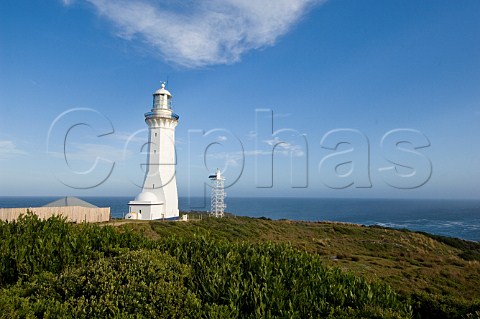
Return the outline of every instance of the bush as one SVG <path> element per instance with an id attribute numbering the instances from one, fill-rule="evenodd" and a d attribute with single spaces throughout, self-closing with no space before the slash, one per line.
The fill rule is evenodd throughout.
<path id="1" fill-rule="evenodd" d="M 458 249 L 463 250 L 459 255 L 459 257 L 467 261 L 480 261 L 480 244 L 479 242 L 463 240 L 463 239 L 456 238 L 445 236 L 431 234 L 423 232 L 418 232 L 437 241 Z"/>
<path id="2" fill-rule="evenodd" d="M 460 319 L 467 318 L 476 318 L 475 314 L 480 312 L 480 300 L 473 304 L 464 302 L 466 301 L 459 300 L 446 296 L 435 295 L 424 292 L 412 294 L 411 299 L 415 313 L 422 319 L 445 318 L 456 318 Z"/>
<path id="3" fill-rule="evenodd" d="M 52 217 L 46 220 L 42 220 L 32 213 L 22 216 L 15 222 L 6 222 L 0 221 L 0 287 L 5 285 L 14 283 L 21 279 L 27 279 L 33 275 L 46 271 L 56 273 L 60 272 L 69 265 L 82 265 L 91 260 L 120 254 L 124 249 L 146 247 L 149 242 L 141 235 L 126 231 L 122 233 L 111 227 L 100 227 L 96 225 L 88 224 L 76 225 L 68 223 L 61 217 Z"/>
<path id="4" fill-rule="evenodd" d="M 55 276 L 50 273 L 46 273 L 27 283 L 19 283 L 13 289 L 7 290 L 1 306 L 9 310 L 7 317 L 30 317 L 95 318 L 134 318 L 197 318 L 201 316 L 201 301 L 184 286 L 184 281 L 190 274 L 189 268 L 181 264 L 174 258 L 156 251 L 141 250 L 129 252 L 117 257 L 103 258 L 88 264 L 80 268 L 69 268 L 59 276 Z"/>
<path id="5" fill-rule="evenodd" d="M 0 292 L 0 316 L 7 318 L 185 318 L 319 318 L 412 318 L 410 304 L 400 298 L 390 287 L 379 283 L 369 283 L 358 277 L 324 265 L 319 256 L 296 250 L 289 245 L 234 243 L 196 238 L 191 239 L 173 238 L 151 241 L 141 236 L 106 226 L 69 224 L 57 217 L 43 221 L 30 214 L 13 223 L 0 223 L 0 279 L 3 286 Z"/>
<path id="6" fill-rule="evenodd" d="M 398 297 L 390 287 L 378 283 L 370 284 L 364 280 L 353 275 L 344 273 L 337 268 L 326 267 L 318 256 L 299 251 L 290 246 L 267 243 L 258 245 L 213 241 L 202 238 L 187 240 L 179 238 L 171 238 L 161 242 L 162 248 L 192 268 L 192 278 L 188 286 L 204 302 L 223 305 L 235 310 L 232 316 L 244 318 L 262 317 L 303 318 L 330 316 L 334 318 L 343 316 L 347 318 L 364 317 L 395 318 L 411 318 L 411 308 Z"/>

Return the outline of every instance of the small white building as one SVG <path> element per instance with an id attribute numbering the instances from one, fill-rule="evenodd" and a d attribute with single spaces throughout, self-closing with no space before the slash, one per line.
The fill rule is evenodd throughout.
<path id="1" fill-rule="evenodd" d="M 165 89 L 165 84 L 162 83 L 162 87 L 153 94 L 153 107 L 150 112 L 145 114 L 145 120 L 149 128 L 148 153 L 148 159 L 144 183 L 142 191 L 134 200 L 129 202 L 129 212 L 126 216 L 127 219 L 141 219 L 145 220 L 162 219 L 174 219 L 179 217 L 178 202 L 178 197 L 175 173 L 176 166 L 175 149 L 175 127 L 177 126 L 179 117 L 172 110 L 172 96 L 169 91 Z"/>

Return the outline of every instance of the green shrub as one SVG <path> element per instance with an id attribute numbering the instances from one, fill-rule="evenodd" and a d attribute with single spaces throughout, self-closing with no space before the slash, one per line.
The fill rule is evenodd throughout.
<path id="1" fill-rule="evenodd" d="M 350 318 L 359 317 L 404 318 L 411 317 L 411 310 L 408 304 L 402 302 L 389 286 L 378 284 L 369 284 L 365 280 L 343 272 L 336 268 L 325 267 L 319 256 L 299 251 L 289 246 L 268 243 L 256 245 L 215 241 L 199 238 L 192 240 L 177 238 L 171 238 L 161 242 L 162 248 L 176 257 L 182 262 L 192 267 L 192 277 L 187 286 L 205 302 L 223 305 L 237 310 L 231 314 L 242 318 L 265 317 L 270 318 L 275 317 L 304 318 L 324 316 L 345 316 Z"/>
<path id="2" fill-rule="evenodd" d="M 174 258 L 154 250 L 141 250 L 126 253 L 120 256 L 100 259 L 79 268 L 69 268 L 58 277 L 47 273 L 42 276 L 38 276 L 31 282 L 18 284 L 4 295 L 3 306 L 8 302 L 11 317 L 29 317 L 104 318 L 132 317 L 139 318 L 198 318 L 201 314 L 201 301 L 184 286 L 184 281 L 190 274 L 189 268 L 181 264 Z"/>
<path id="3" fill-rule="evenodd" d="M 456 318 L 460 319 L 467 318 L 476 318 L 474 313 L 480 313 L 480 299 L 475 303 L 467 303 L 463 300 L 459 300 L 446 296 L 431 294 L 424 292 L 422 293 L 418 293 L 412 294 L 411 299 L 414 310 L 418 317 L 423 319 L 440 318 Z"/>
<path id="4" fill-rule="evenodd" d="M 458 249 L 463 250 L 459 255 L 459 257 L 465 260 L 470 261 L 480 261 L 480 244 L 479 242 L 463 240 L 463 239 L 456 238 L 445 236 L 431 234 L 423 232 L 418 232 L 437 241 Z"/>
<path id="5" fill-rule="evenodd" d="M 58 217 L 52 217 L 46 220 L 42 220 L 32 213 L 21 216 L 16 222 L 6 222 L 0 221 L 0 286 L 14 283 L 21 279 L 27 279 L 31 276 L 46 271 L 58 273 L 69 265 L 82 265 L 93 259 L 117 255 L 127 248 L 138 248 L 148 246 L 148 241 L 141 235 L 126 231 L 120 232 L 111 227 L 100 227 L 96 225 L 88 224 L 76 225 L 65 222 L 65 219 Z"/>
<path id="6" fill-rule="evenodd" d="M 388 286 L 378 283 L 369 283 L 361 278 L 324 265 L 320 256 L 299 251 L 288 245 L 235 243 L 201 238 L 171 238 L 154 241 L 128 231 L 123 232 L 108 226 L 69 224 L 57 217 L 43 221 L 30 214 L 12 223 L 0 223 L 0 282 L 3 287 L 0 292 L 0 316 L 9 318 L 212 318 L 412 318 L 411 307 Z"/>

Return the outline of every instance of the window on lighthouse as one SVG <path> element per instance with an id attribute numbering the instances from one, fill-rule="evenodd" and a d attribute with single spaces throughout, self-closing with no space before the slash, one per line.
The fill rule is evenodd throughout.
<path id="1" fill-rule="evenodd" d="M 160 104 L 162 107 L 165 103 L 165 100 L 166 96 L 162 94 L 161 96 L 160 94 Z"/>

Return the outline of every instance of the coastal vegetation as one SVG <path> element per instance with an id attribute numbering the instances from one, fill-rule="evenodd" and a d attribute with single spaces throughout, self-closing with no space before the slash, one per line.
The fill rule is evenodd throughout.
<path id="1" fill-rule="evenodd" d="M 0 317 L 7 318 L 274 318 L 475 318 L 480 315 L 480 279 L 479 261 L 476 257 L 479 250 L 479 244 L 403 231 L 344 224 L 296 222 L 246 218 L 205 218 L 201 221 L 181 222 L 113 222 L 107 225 L 71 224 L 58 217 L 42 220 L 31 213 L 12 223 L 0 222 Z"/>
<path id="2" fill-rule="evenodd" d="M 233 242 L 264 243 L 262 242 L 287 243 L 299 250 L 319 256 L 326 265 L 339 268 L 371 281 L 379 281 L 387 284 L 412 304 L 414 315 L 423 318 L 455 318 L 480 317 L 480 243 L 460 239 L 404 230 L 389 229 L 376 226 L 365 226 L 343 223 L 321 222 L 308 222 L 284 220 L 271 220 L 264 218 L 232 217 L 223 219 L 207 218 L 200 221 L 188 223 L 170 223 L 151 222 L 128 224 L 121 226 L 142 233 L 151 238 L 162 238 L 174 236 L 189 238 L 200 236 L 217 240 L 227 240 Z"/>

